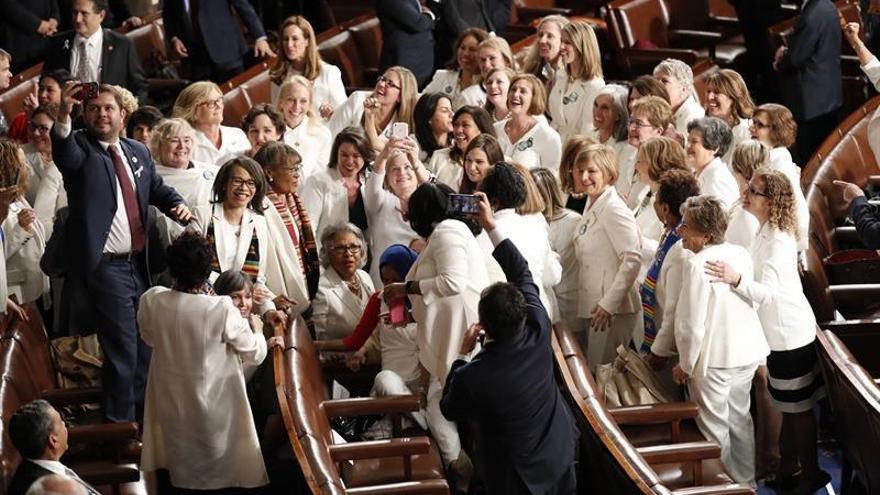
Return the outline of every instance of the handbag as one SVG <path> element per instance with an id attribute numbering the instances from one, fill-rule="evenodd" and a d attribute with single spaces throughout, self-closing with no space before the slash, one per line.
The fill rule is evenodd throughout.
<path id="1" fill-rule="evenodd" d="M 647 364 L 641 354 L 622 345 L 617 348 L 618 355 L 613 362 L 601 365 L 597 368 L 596 377 L 597 387 L 604 398 L 605 406 L 609 408 L 644 405 L 673 402 L 681 399 L 675 393 L 669 390 L 658 378 L 654 370 Z"/>
<path id="2" fill-rule="evenodd" d="M 877 251 L 862 249 L 851 249 L 838 251 L 822 259 L 831 285 L 846 284 L 863 284 L 880 283 L 880 255 Z"/>

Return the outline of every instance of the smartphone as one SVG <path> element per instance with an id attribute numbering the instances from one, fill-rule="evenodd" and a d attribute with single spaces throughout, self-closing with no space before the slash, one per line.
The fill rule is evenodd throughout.
<path id="1" fill-rule="evenodd" d="M 409 131 L 407 122 L 396 122 L 392 124 L 391 133 L 391 137 L 397 139 L 406 139 L 409 135 Z"/>
<path id="2" fill-rule="evenodd" d="M 72 96 L 77 100 L 84 102 L 91 99 L 95 98 L 98 94 L 99 85 L 97 82 L 79 83 L 79 90 Z"/>
<path id="3" fill-rule="evenodd" d="M 401 297 L 392 300 L 388 303 L 389 309 L 389 317 L 392 325 L 397 326 L 404 326 L 406 323 L 406 297 Z"/>
<path id="4" fill-rule="evenodd" d="M 449 213 L 458 213 L 475 215 L 479 212 L 478 199 L 476 196 L 467 194 L 450 194 L 447 211 Z"/>

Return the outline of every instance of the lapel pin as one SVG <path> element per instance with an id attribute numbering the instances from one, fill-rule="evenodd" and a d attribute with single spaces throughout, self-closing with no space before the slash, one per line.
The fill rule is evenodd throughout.
<path id="1" fill-rule="evenodd" d="M 138 160 L 136 156 L 133 156 L 132 158 L 132 162 L 134 163 L 138 163 Z"/>
<path id="2" fill-rule="evenodd" d="M 134 172 L 135 176 L 139 179 L 141 175 L 143 170 L 143 166 L 141 166 Z"/>
<path id="3" fill-rule="evenodd" d="M 63 46 L 65 50 L 69 50 L 70 48 L 70 39 L 66 39 Z"/>

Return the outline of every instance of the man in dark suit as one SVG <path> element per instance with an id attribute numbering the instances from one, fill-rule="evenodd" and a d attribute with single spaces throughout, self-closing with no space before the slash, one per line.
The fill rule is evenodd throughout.
<path id="1" fill-rule="evenodd" d="M 17 73 L 33 65 L 44 56 L 49 37 L 55 35 L 58 30 L 59 17 L 59 9 L 56 0 L 0 0 L 0 10 L 6 15 L 6 21 L 3 31 L 3 46 L 10 52 L 15 54 L 15 64 L 12 70 Z"/>
<path id="2" fill-rule="evenodd" d="M 376 10 L 382 32 L 383 40 L 380 64 L 383 70 L 393 66 L 403 66 L 412 71 L 418 82 L 419 88 L 424 87 L 433 75 L 434 67 L 434 44 L 433 31 L 435 16 L 429 9 L 422 7 L 418 0 L 376 0 Z"/>
<path id="3" fill-rule="evenodd" d="M 838 122 L 838 111 L 843 102 L 840 58 L 842 36 L 837 9 L 830 0 L 805 0 L 800 16 L 791 35 L 788 47 L 780 47 L 775 56 L 774 65 L 782 77 L 790 99 L 789 105 L 798 123 L 798 134 L 795 146 L 795 161 L 803 167 L 821 143 L 833 130 Z"/>
<path id="4" fill-rule="evenodd" d="M 73 19 L 74 29 L 60 34 L 51 39 L 46 55 L 44 70 L 65 69 L 82 82 L 96 82 L 116 85 L 129 89 L 143 104 L 147 96 L 147 88 L 144 73 L 135 47 L 132 41 L 126 37 L 110 30 L 100 28 L 107 11 L 107 0 L 73 0 Z"/>
<path id="5" fill-rule="evenodd" d="M 256 57 L 275 56 L 268 43 L 264 29 L 252 5 L 246 0 L 180 0 L 172 2 L 166 2 L 162 13 L 166 35 L 170 41 L 171 50 L 174 55 L 188 61 L 191 80 L 211 80 L 219 84 L 242 72 L 244 68 L 244 56 L 247 51 L 247 44 L 230 9 L 234 8 L 239 17 L 251 36 L 255 38 L 254 53 Z"/>
<path id="6" fill-rule="evenodd" d="M 455 42 L 462 32 L 471 27 L 477 27 L 502 37 L 510 18 L 511 12 L 511 0 L 443 0 L 439 6 L 441 20 L 435 25 L 435 63 L 441 65 L 451 60 L 455 54 L 452 53 Z"/>
<path id="7" fill-rule="evenodd" d="M 479 455 L 489 494 L 574 494 L 576 483 L 574 465 L 576 431 L 573 419 L 556 385 L 550 340 L 551 322 L 540 300 L 537 286 L 533 280 L 526 261 L 513 244 L 496 226 L 489 202 L 484 194 L 479 194 L 480 221 L 496 247 L 493 253 L 509 282 L 496 283 L 484 290 L 478 308 L 479 322 L 468 329 L 462 342 L 461 355 L 453 364 L 444 388 L 440 406 L 445 417 L 453 422 L 471 421 L 476 431 Z M 467 361 L 481 332 L 485 332 L 486 344 L 471 362 Z"/>
<path id="8" fill-rule="evenodd" d="M 98 491 L 81 479 L 71 470 L 59 461 L 68 448 L 68 432 L 65 424 L 59 413 L 46 400 L 36 400 L 20 407 L 11 417 L 8 424 L 8 430 L 11 441 L 22 457 L 22 461 L 16 470 L 8 486 L 7 495 L 25 495 L 32 484 L 42 477 L 54 474 L 74 479 L 90 495 L 97 495 Z"/>
<path id="9" fill-rule="evenodd" d="M 142 405 L 150 350 L 137 334 L 136 313 L 139 298 L 146 288 L 148 270 L 146 264 L 147 207 L 153 205 L 170 217 L 186 223 L 192 217 L 180 195 L 157 174 L 149 152 L 140 142 L 119 137 L 125 116 L 121 95 L 113 86 L 101 85 L 97 96 L 83 103 L 84 130 L 71 132 L 70 115 L 79 85 L 68 81 L 63 90 L 56 123 L 52 131 L 53 158 L 63 177 L 69 203 L 69 216 L 63 232 L 67 255 L 71 261 L 64 287 L 83 287 L 90 298 L 100 344 L 105 355 L 103 371 L 104 415 L 110 421 L 130 421 L 135 419 L 135 404 Z"/>

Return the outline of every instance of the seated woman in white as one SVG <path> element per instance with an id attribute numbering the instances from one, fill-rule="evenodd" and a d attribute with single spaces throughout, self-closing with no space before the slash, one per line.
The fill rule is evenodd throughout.
<path id="1" fill-rule="evenodd" d="M 641 238 L 632 212 L 619 196 L 613 186 L 618 174 L 612 151 L 603 145 L 594 142 L 586 145 L 573 166 L 573 180 L 581 183 L 587 195 L 587 204 L 575 234 L 575 249 L 580 265 L 578 316 L 587 320 L 587 328 L 577 330 L 591 369 L 612 361 L 619 345 L 628 345 L 635 337 L 637 346 L 641 344 L 641 310 L 636 282 L 641 262 Z"/>
<path id="2" fill-rule="evenodd" d="M 741 195 L 733 204 L 728 211 L 728 225 L 725 237 L 725 241 L 748 249 L 754 240 L 759 228 L 759 223 L 756 217 L 743 208 L 743 198 L 747 191 L 748 184 L 754 172 L 766 166 L 769 161 L 769 151 L 766 146 L 754 139 L 748 139 L 738 145 L 732 156 L 731 167 Z"/>
<path id="3" fill-rule="evenodd" d="M 282 140 L 286 144 L 294 148 L 302 159 L 300 177 L 302 185 L 308 178 L 326 170 L 329 162 L 333 139 L 328 128 L 314 112 L 312 108 L 313 90 L 312 83 L 302 76 L 290 76 L 286 82 L 282 84 L 276 104 L 278 111 L 282 114 L 285 124 L 285 129 Z"/>
<path id="4" fill-rule="evenodd" d="M 336 108 L 346 100 L 345 90 L 339 68 L 322 60 L 318 49 L 314 30 L 308 20 L 300 16 L 292 16 L 285 19 L 279 27 L 281 51 L 269 73 L 272 83 L 271 91 L 272 101 L 276 103 L 279 99 L 281 85 L 294 76 L 300 76 L 311 82 L 314 89 L 309 105 L 313 114 L 324 119 L 329 119 Z"/>
<path id="5" fill-rule="evenodd" d="M 691 396 L 698 404 L 697 424 L 705 436 L 721 447 L 721 460 L 733 480 L 740 483 L 755 483 L 755 433 L 750 411 L 750 395 L 753 377 L 757 368 L 770 352 L 755 307 L 727 284 L 713 283 L 713 277 L 706 272 L 705 262 L 722 259 L 742 276 L 744 281 L 753 278 L 753 265 L 748 251 L 741 247 L 723 242 L 727 216 L 718 199 L 710 196 L 691 197 L 682 205 L 683 218 L 679 229 L 683 247 L 695 254 L 683 263 L 681 292 L 675 314 L 675 341 L 680 361 L 673 370 L 673 377 L 677 383 L 688 386 Z"/>
<path id="6" fill-rule="evenodd" d="M 455 55 L 445 69 L 437 70 L 432 79 L 423 90 L 423 94 L 440 93 L 448 97 L 451 102 L 456 102 L 461 92 L 472 86 L 480 84 L 480 73 L 478 47 L 481 42 L 489 37 L 488 33 L 482 29 L 473 27 L 464 30 L 459 35 L 454 45 L 453 51 Z"/>
<path id="7" fill-rule="evenodd" d="M 489 72 L 493 69 L 516 69 L 516 64 L 510 46 L 504 38 L 497 36 L 491 36 L 480 42 L 478 49 L 480 80 L 486 82 Z M 466 105 L 482 107 L 486 104 L 486 91 L 481 82 L 464 89 L 453 102 L 453 108 L 458 109 Z"/>
<path id="8" fill-rule="evenodd" d="M 331 158 L 326 171 L 318 173 L 306 181 L 302 189 L 302 197 L 306 208 L 309 213 L 319 249 L 322 230 L 330 225 L 349 222 L 354 224 L 364 231 L 369 227 L 364 203 L 363 192 L 366 174 L 365 165 L 371 161 L 375 155 L 362 131 L 355 126 L 344 130 L 336 136 L 331 152 Z"/>
<path id="9" fill-rule="evenodd" d="M 491 69 L 484 84 L 486 92 L 486 100 L 484 108 L 492 118 L 493 123 L 499 122 L 505 120 L 509 115 L 509 110 L 507 106 L 507 99 L 511 80 L 515 77 L 516 73 L 510 68 L 499 68 L 495 69 Z"/>
<path id="10" fill-rule="evenodd" d="M 373 163 L 373 173 L 367 178 L 364 193 L 364 201 L 369 224 L 373 226 L 369 235 L 372 253 L 384 253 L 387 248 L 394 244 L 408 245 L 419 237 L 410 225 L 407 216 L 409 199 L 419 184 L 426 182 L 430 177 L 425 168 L 417 159 L 417 145 L 410 138 L 404 139 L 392 138 Z M 370 273 L 375 285 L 381 285 L 380 266 L 373 262 Z"/>
<path id="11" fill-rule="evenodd" d="M 595 97 L 605 84 L 603 77 L 601 59 L 597 40 L 592 27 L 583 21 L 569 23 L 562 28 L 560 57 L 564 64 L 562 69 L 557 71 L 549 92 L 548 107 L 552 127 L 559 133 L 563 144 L 571 135 L 589 134 L 593 124 L 592 110 Z"/>
<path id="12" fill-rule="evenodd" d="M 668 103 L 660 97 L 652 96 L 645 96 L 634 101 L 631 106 L 628 130 L 628 141 L 629 145 L 618 158 L 619 179 L 614 186 L 629 208 L 633 210 L 637 209 L 648 192 L 648 187 L 640 180 L 635 166 L 638 148 L 649 139 L 662 136 L 666 127 L 670 124 L 672 117 L 671 109 Z"/>
<path id="13" fill-rule="evenodd" d="M 452 146 L 435 151 L 427 165 L 428 170 L 435 175 L 438 180 L 450 186 L 456 191 L 460 190 L 465 173 L 464 166 L 466 151 L 472 140 L 483 134 L 494 136 L 495 131 L 489 114 L 481 108 L 472 106 L 464 106 L 456 111 L 453 117 L 453 123 Z"/>
<path id="14" fill-rule="evenodd" d="M 26 199 L 33 206 L 38 218 L 43 225 L 47 241 L 51 237 L 56 212 L 60 209 L 67 206 L 67 195 L 63 185 L 63 177 L 52 159 L 52 148 L 50 133 L 54 123 L 55 110 L 44 106 L 39 106 L 31 112 L 28 124 L 28 143 L 22 146 L 28 168 Z"/>
<path id="15" fill-rule="evenodd" d="M 407 68 L 396 66 L 387 69 L 378 79 L 373 91 L 354 91 L 345 102 L 335 110 L 328 126 L 333 136 L 337 136 L 346 127 L 362 127 L 373 149 L 379 151 L 390 136 L 392 124 L 399 122 L 408 124 L 409 129 L 414 129 L 413 114 L 418 95 L 416 78 Z"/>
<path id="16" fill-rule="evenodd" d="M 508 96 L 508 106 L 511 116 L 505 121 L 496 123 L 495 128 L 499 143 L 504 153 L 510 160 L 521 164 L 529 168 L 536 168 L 540 167 L 549 169 L 558 175 L 562 151 L 562 144 L 559 134 L 541 116 L 545 111 L 546 93 L 543 85 L 538 78 L 530 74 L 520 74 L 512 80 Z"/>
<path id="17" fill-rule="evenodd" d="M 699 101 L 694 85 L 693 72 L 690 66 L 678 59 L 665 59 L 656 66 L 652 75 L 659 80 L 666 88 L 674 115 L 674 126 L 676 131 L 686 137 L 688 133 L 688 125 L 692 120 L 705 116 L 705 111 Z"/>
<path id="18" fill-rule="evenodd" d="M 731 69 L 722 69 L 708 75 L 705 82 L 707 103 L 706 112 L 707 116 L 716 117 L 724 121 L 731 128 L 732 136 L 731 144 L 721 159 L 730 169 L 734 150 L 738 144 L 747 139 L 751 139 L 751 117 L 755 107 L 745 82 L 740 74 Z"/>
<path id="19" fill-rule="evenodd" d="M 361 230 L 353 224 L 343 223 L 329 226 L 322 234 L 320 255 L 323 272 L 320 279 L 318 291 L 312 305 L 312 316 L 317 340 L 341 339 L 353 333 L 374 290 L 373 284 L 368 274 L 361 269 L 366 262 L 367 245 Z"/>
<path id="20" fill-rule="evenodd" d="M 175 101 L 171 117 L 178 117 L 187 121 L 196 131 L 195 145 L 193 153 L 193 160 L 204 163 L 220 166 L 230 159 L 239 155 L 251 148 L 245 133 L 239 128 L 222 125 L 224 104 L 223 95 L 219 87 L 215 83 L 208 81 L 200 81 L 191 84 L 182 90 Z"/>
<path id="21" fill-rule="evenodd" d="M 720 157 L 725 154 L 731 140 L 731 134 L 729 126 L 720 119 L 713 117 L 700 117 L 688 123 L 687 154 L 689 163 L 694 169 L 702 195 L 713 196 L 721 202 L 723 208 L 728 211 L 740 196 L 736 182 L 729 169 Z"/>

